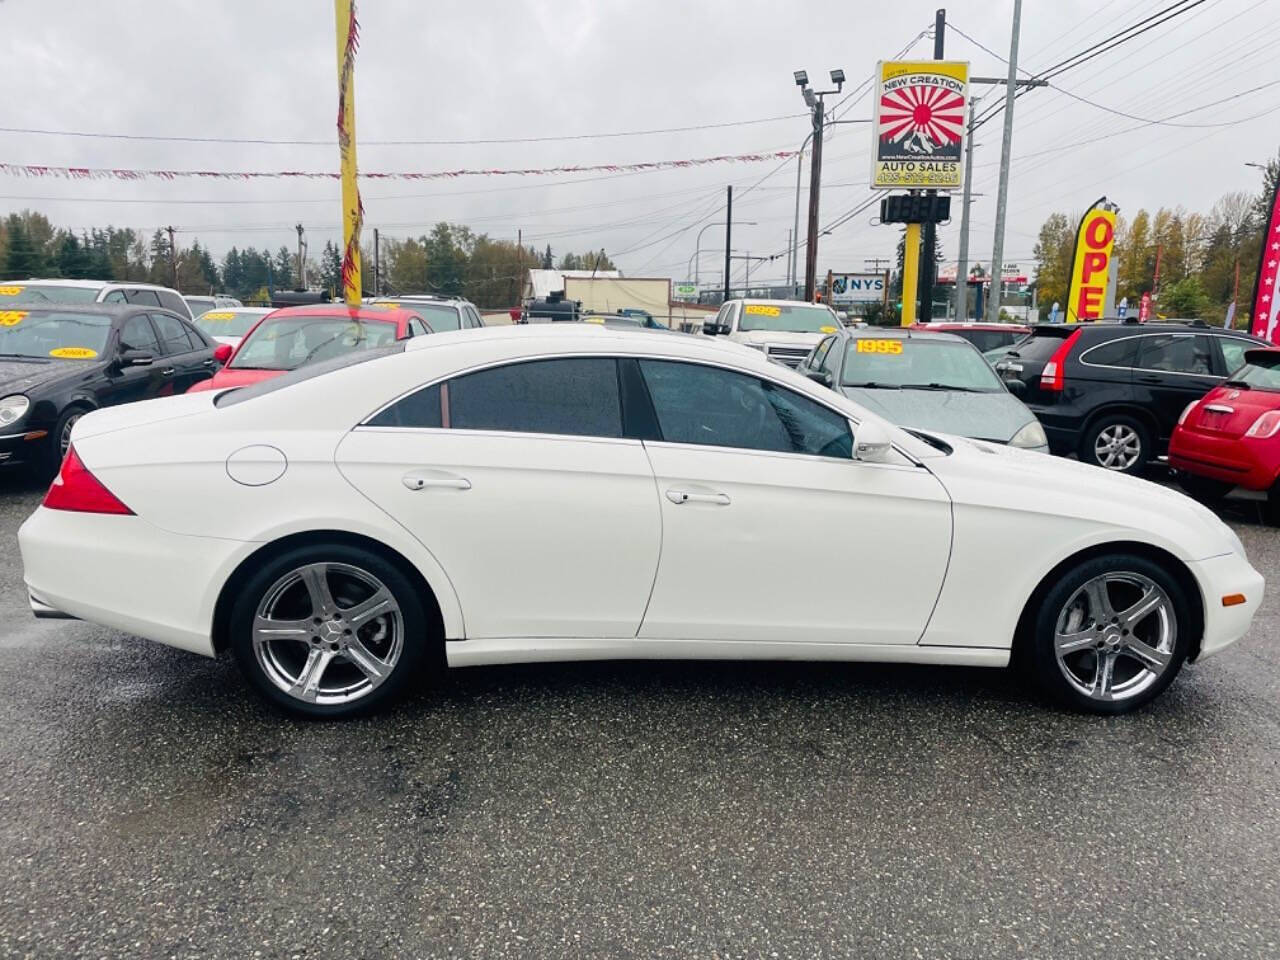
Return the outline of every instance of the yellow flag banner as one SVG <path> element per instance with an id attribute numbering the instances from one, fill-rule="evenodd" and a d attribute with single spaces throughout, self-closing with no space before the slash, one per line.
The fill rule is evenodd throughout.
<path id="1" fill-rule="evenodd" d="M 358 25 L 354 0 L 335 0 L 339 94 L 337 122 L 342 190 L 344 244 L 342 279 L 344 299 L 348 305 L 357 306 L 361 303 L 362 291 L 360 237 L 363 221 L 363 209 L 357 181 L 358 172 L 355 133 L 354 67 L 358 41 Z"/>
<path id="2" fill-rule="evenodd" d="M 1116 211 L 1106 206 L 1097 205 L 1089 210 L 1082 219 L 1078 230 L 1072 270 L 1072 275 L 1064 320 L 1069 323 L 1100 319 L 1103 315 L 1109 278 L 1114 264 L 1114 239 L 1116 219 Z"/>

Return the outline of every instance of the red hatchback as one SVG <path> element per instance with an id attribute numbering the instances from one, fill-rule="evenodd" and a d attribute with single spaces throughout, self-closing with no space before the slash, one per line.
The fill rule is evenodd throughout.
<path id="1" fill-rule="evenodd" d="M 1205 500 L 1221 497 L 1235 487 L 1268 492 L 1271 518 L 1280 521 L 1280 397 L 1280 348 L 1255 348 L 1244 351 L 1245 364 L 1230 375 L 1228 379 L 1185 408 L 1172 435 L 1169 450 L 1169 465 L 1178 471 L 1179 482 L 1191 493 Z"/>
<path id="2" fill-rule="evenodd" d="M 274 377 L 309 363 L 325 360 L 359 350 L 387 345 L 397 340 L 432 333 L 431 328 L 419 314 L 411 310 L 370 305 L 354 308 L 339 304 L 282 308 L 266 315 L 248 332 L 235 349 L 221 348 L 214 355 L 226 365 L 210 379 L 196 384 L 187 391 L 194 392 L 243 386 Z"/>

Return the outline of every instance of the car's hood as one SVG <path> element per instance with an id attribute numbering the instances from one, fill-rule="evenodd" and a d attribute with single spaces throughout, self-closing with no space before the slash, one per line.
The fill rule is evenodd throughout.
<path id="1" fill-rule="evenodd" d="M 826 334 L 820 333 L 800 333 L 762 330 L 737 332 L 734 337 L 737 342 L 755 345 L 773 344 L 786 346 L 807 347 L 812 347 L 817 345 Z M 832 333 L 836 329 L 833 324 Z"/>
<path id="2" fill-rule="evenodd" d="M 198 392 L 246 386 L 282 375 L 285 371 L 254 369 L 237 369 L 223 368 L 210 379 L 198 383 L 192 386 L 187 392 Z"/>
<path id="3" fill-rule="evenodd" d="M 8 359 L 0 359 L 0 396 L 18 393 L 24 393 L 51 381 L 89 371 L 94 365 L 82 360 L 60 360 L 56 359 L 27 361 Z"/>
<path id="4" fill-rule="evenodd" d="M 958 509 L 973 508 L 979 518 L 984 510 L 1016 511 L 1060 521 L 1067 526 L 1085 536 L 1084 531 L 1105 531 L 1111 541 L 1129 535 L 1136 540 L 1161 546 L 1186 560 L 1198 560 L 1240 550 L 1239 539 L 1211 510 L 1169 487 L 1076 461 L 1002 445 L 938 434 L 954 447 L 951 455 L 928 461 L 928 467 L 948 489 Z"/>
<path id="5" fill-rule="evenodd" d="M 900 426 L 1007 443 L 1021 428 L 1034 419 L 1034 415 L 1023 403 L 1003 390 L 987 393 L 950 392 L 926 390 L 841 387 L 841 392 L 850 399 Z"/>

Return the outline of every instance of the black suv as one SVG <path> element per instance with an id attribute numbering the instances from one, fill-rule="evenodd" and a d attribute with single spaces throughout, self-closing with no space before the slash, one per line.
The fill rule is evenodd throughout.
<path id="1" fill-rule="evenodd" d="M 1202 324 L 1126 323 L 1037 324 L 1030 335 L 994 364 L 998 373 L 1041 421 L 1054 454 L 1076 452 L 1082 461 L 1129 473 L 1139 473 L 1146 463 L 1165 452 L 1172 432 L 1183 410 L 1243 364 L 1244 350 L 1266 343 L 1241 332 L 1209 327 Z"/>

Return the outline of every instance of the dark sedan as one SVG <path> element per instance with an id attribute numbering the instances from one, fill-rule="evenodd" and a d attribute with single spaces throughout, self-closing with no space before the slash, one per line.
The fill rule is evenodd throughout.
<path id="1" fill-rule="evenodd" d="M 76 305 L 33 306 L 0 311 L 0 464 L 26 463 L 48 472 L 56 470 L 66 450 L 73 425 L 83 414 L 101 407 L 178 393 L 215 373 L 214 341 L 185 319 L 163 309 L 130 305 Z"/>

